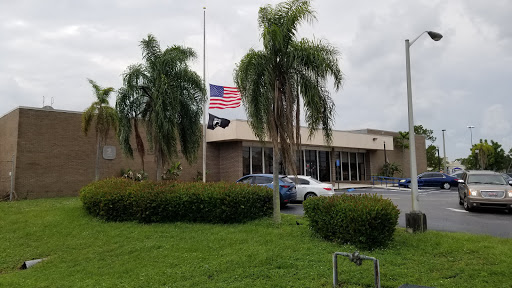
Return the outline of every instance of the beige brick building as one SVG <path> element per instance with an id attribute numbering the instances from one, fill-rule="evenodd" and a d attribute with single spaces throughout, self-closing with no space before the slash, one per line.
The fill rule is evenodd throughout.
<path id="1" fill-rule="evenodd" d="M 9 175 L 13 167 L 11 160 L 14 156 L 13 188 L 18 199 L 26 199 L 65 196 L 76 196 L 81 187 L 94 180 L 95 170 L 96 148 L 94 131 L 85 137 L 81 131 L 81 112 L 37 108 L 19 107 L 0 118 L 0 198 L 4 198 L 9 194 L 11 187 L 11 179 Z M 389 162 L 394 162 L 402 166 L 406 177 L 409 173 L 409 150 L 402 158 L 402 151 L 394 147 L 392 138 L 399 133 L 367 129 L 355 131 L 333 131 L 333 141 L 332 146 L 325 145 L 320 133 L 302 143 L 301 151 L 297 155 L 297 167 L 299 174 L 307 174 L 326 182 L 349 182 L 369 181 L 372 175 L 378 175 L 384 163 L 384 141 L 386 145 L 386 154 Z M 272 173 L 272 150 L 270 142 L 262 143 L 255 138 L 245 120 L 235 120 L 225 129 L 207 130 L 207 181 L 233 181 L 248 173 Z M 133 160 L 124 156 L 115 136 L 112 132 L 105 144 L 115 147 L 116 154 L 113 160 L 100 159 L 100 172 L 101 178 L 120 176 L 122 169 L 142 170 L 141 161 L 135 151 Z M 202 170 L 202 146 L 198 152 L 197 162 L 189 164 L 183 159 L 175 159 L 182 163 L 183 169 L 179 180 L 192 181 Z M 426 171 L 425 137 L 416 135 L 416 144 L 418 172 Z M 156 179 L 154 155 L 148 150 L 144 160 L 145 169 L 151 179 Z M 303 135 L 307 135 L 305 129 Z"/>

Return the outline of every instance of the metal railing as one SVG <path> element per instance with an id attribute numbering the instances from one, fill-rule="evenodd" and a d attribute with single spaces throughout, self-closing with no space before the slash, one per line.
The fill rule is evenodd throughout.
<path id="1" fill-rule="evenodd" d="M 354 262 L 357 266 L 361 266 L 363 260 L 372 260 L 374 264 L 374 283 L 376 288 L 381 288 L 380 281 L 380 275 L 379 260 L 375 258 L 363 255 L 360 255 L 358 251 L 353 252 L 355 253 L 337 252 L 333 253 L 333 287 L 336 288 L 338 283 L 338 273 L 337 256 L 339 255 L 348 257 L 350 261 Z"/>
<path id="2" fill-rule="evenodd" d="M 373 184 L 375 187 L 375 183 L 379 183 L 377 184 L 381 186 L 385 185 L 386 187 L 391 186 L 397 186 L 400 188 L 399 184 L 401 180 L 407 179 L 405 178 L 392 177 L 378 176 L 371 176 L 372 186 Z"/>

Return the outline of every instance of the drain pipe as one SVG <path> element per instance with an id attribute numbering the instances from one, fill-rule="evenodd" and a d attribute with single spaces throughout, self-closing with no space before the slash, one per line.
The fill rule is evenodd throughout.
<path id="1" fill-rule="evenodd" d="M 42 262 L 42 261 L 47 259 L 45 258 L 41 258 L 43 259 L 39 259 L 29 260 L 25 261 L 20 268 L 20 270 L 24 270 L 29 268 L 40 262 Z"/>
<path id="2" fill-rule="evenodd" d="M 14 185 L 14 174 L 15 164 L 14 159 L 15 161 L 15 156 L 13 153 L 12 157 L 12 161 L 11 159 L 12 165 L 10 175 L 10 179 L 11 183 L 10 188 L 9 201 L 12 201 L 13 197 Z"/>

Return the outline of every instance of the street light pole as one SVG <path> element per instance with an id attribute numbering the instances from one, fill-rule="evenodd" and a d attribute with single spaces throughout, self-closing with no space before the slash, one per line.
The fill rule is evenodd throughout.
<path id="1" fill-rule="evenodd" d="M 410 169 L 412 209 L 411 213 L 406 213 L 406 227 L 408 231 L 417 232 L 422 232 L 426 230 L 426 215 L 419 210 L 419 208 L 417 174 L 416 153 L 413 114 L 412 95 L 410 63 L 410 48 L 418 38 L 422 36 L 424 33 L 428 33 L 431 38 L 435 41 L 439 41 L 442 37 L 442 35 L 436 32 L 430 31 L 424 31 L 410 43 L 409 39 L 405 39 L 406 61 L 407 96 L 408 104 L 409 139 L 410 163 Z"/>
<path id="2" fill-rule="evenodd" d="M 441 171 L 441 162 L 439 152 L 439 147 L 435 147 L 437 148 L 438 163 L 438 170 Z"/>
<path id="3" fill-rule="evenodd" d="M 470 135 L 471 139 L 470 137 L 471 141 L 471 149 L 473 145 L 472 136 L 472 129 L 476 127 L 474 126 L 468 126 L 466 127 L 470 129 L 470 133 L 471 137 Z"/>
<path id="4" fill-rule="evenodd" d="M 443 142 L 443 165 L 444 173 L 448 173 L 447 168 L 446 161 L 446 157 L 445 140 L 445 131 L 447 130 L 443 129 L 442 128 Z"/>

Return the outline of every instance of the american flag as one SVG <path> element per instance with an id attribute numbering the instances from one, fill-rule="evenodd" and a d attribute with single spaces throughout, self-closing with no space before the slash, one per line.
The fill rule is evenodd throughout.
<path id="1" fill-rule="evenodd" d="M 209 109 L 217 109 L 236 108 L 241 105 L 241 95 L 239 89 L 235 87 L 231 87 L 221 86 L 210 84 L 210 104 Z"/>

